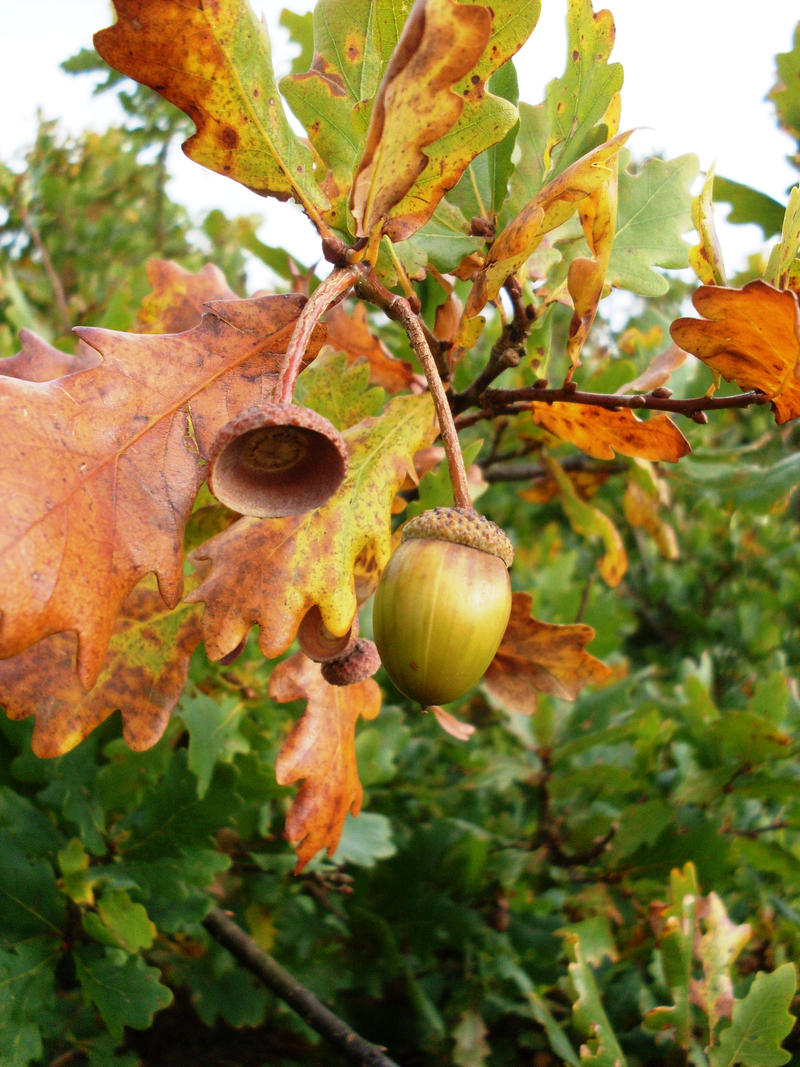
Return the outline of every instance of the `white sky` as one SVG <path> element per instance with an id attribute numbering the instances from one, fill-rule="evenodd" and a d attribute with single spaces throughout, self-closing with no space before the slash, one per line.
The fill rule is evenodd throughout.
<path id="1" fill-rule="evenodd" d="M 794 28 L 800 17 L 798 0 L 761 0 L 757 7 L 733 0 L 610 0 L 618 34 L 612 58 L 624 65 L 622 128 L 641 127 L 628 144 L 638 157 L 661 150 L 668 158 L 694 151 L 704 169 L 715 162 L 717 173 L 757 188 L 783 202 L 788 187 L 800 176 L 785 160 L 795 143 L 775 126 L 773 108 L 763 99 L 775 80 L 774 54 L 791 50 Z M 58 63 L 90 43 L 93 32 L 113 22 L 109 0 L 29 0 L 6 6 L 0 84 L 3 114 L 0 124 L 0 158 L 7 162 L 34 137 L 37 108 L 48 118 L 59 118 L 71 133 L 87 127 L 101 129 L 119 115 L 109 96 L 92 97 L 90 77 L 64 75 Z M 300 258 L 309 263 L 318 258 L 318 244 L 311 227 L 288 206 L 262 198 L 186 160 L 179 152 L 173 160 L 174 183 L 170 193 L 194 212 L 220 207 L 229 214 L 260 214 L 266 219 L 260 235 L 267 243 L 279 244 L 283 234 Z M 534 104 L 542 99 L 546 83 L 565 69 L 565 0 L 543 0 L 540 22 L 517 60 L 522 98 Z M 299 11 L 313 7 L 312 0 L 250 0 L 265 15 L 272 35 L 276 70 L 281 74 L 289 67 L 286 39 L 276 20 L 285 5 Z M 760 248 L 760 229 L 720 226 L 725 259 L 732 268 L 747 252 Z"/>

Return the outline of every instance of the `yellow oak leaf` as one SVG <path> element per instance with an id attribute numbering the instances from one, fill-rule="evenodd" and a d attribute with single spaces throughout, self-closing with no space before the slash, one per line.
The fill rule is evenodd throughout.
<path id="1" fill-rule="evenodd" d="M 358 718 L 374 719 L 380 711 L 381 693 L 377 683 L 370 679 L 347 686 L 332 686 L 322 676 L 320 666 L 299 652 L 275 666 L 270 678 L 269 693 L 274 700 L 283 703 L 295 700 L 307 700 L 306 710 L 283 745 L 276 764 L 276 778 L 279 784 L 286 785 L 305 779 L 292 804 L 286 823 L 286 837 L 297 846 L 298 861 L 294 872 L 298 874 L 311 858 L 324 847 L 330 856 L 335 852 L 347 814 L 358 815 L 361 809 L 363 790 L 357 772 L 355 749 L 355 729 Z"/>
<path id="2" fill-rule="evenodd" d="M 683 349 L 695 355 L 728 381 L 732 381 L 745 390 L 759 390 L 770 399 L 777 423 L 784 423 L 800 415 L 800 382 L 796 376 L 800 355 L 800 312 L 797 295 L 793 291 L 777 289 L 757 279 L 740 289 L 715 286 L 702 286 L 693 295 L 693 304 L 703 318 L 679 318 L 671 324 L 672 339 Z"/>
<path id="3" fill-rule="evenodd" d="M 118 22 L 93 36 L 97 52 L 115 69 L 154 89 L 189 116 L 196 126 L 196 133 L 182 146 L 188 157 L 214 171 L 230 177 L 258 193 L 284 199 L 294 197 L 317 223 L 328 203 L 314 176 L 314 158 L 308 146 L 293 131 L 285 115 L 275 80 L 267 31 L 246 0 L 215 0 L 211 3 L 188 0 L 113 0 Z"/>

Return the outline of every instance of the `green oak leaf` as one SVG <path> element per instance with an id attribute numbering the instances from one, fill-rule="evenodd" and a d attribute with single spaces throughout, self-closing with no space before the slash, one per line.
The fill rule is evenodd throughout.
<path id="1" fill-rule="evenodd" d="M 727 223 L 746 224 L 752 223 L 760 227 L 765 241 L 781 232 L 785 209 L 783 205 L 769 196 L 744 184 L 715 175 L 713 187 L 714 201 L 731 204 L 731 209 L 726 218 Z"/>
<path id="2" fill-rule="evenodd" d="M 148 1029 L 155 1013 L 171 1004 L 173 997 L 171 991 L 160 982 L 160 972 L 157 967 L 148 966 L 140 956 L 133 956 L 114 950 L 108 952 L 95 945 L 78 945 L 73 956 L 78 980 L 85 997 L 94 1004 L 112 1035 L 121 1038 L 125 1027 Z"/>
<path id="3" fill-rule="evenodd" d="M 132 954 L 151 947 L 156 935 L 156 928 L 150 920 L 144 907 L 140 904 L 132 901 L 126 891 L 110 891 L 103 894 L 98 901 L 95 912 L 86 912 L 83 916 L 84 929 L 95 940 L 110 947 L 123 949 Z"/>
<path id="4" fill-rule="evenodd" d="M 178 710 L 189 732 L 188 767 L 197 776 L 197 796 L 202 799 L 208 790 L 216 763 L 227 756 L 229 760 L 236 752 L 249 752 L 249 743 L 238 730 L 245 710 L 243 701 L 227 694 L 211 696 L 198 690 L 182 694 Z"/>
<path id="5" fill-rule="evenodd" d="M 295 402 L 310 408 L 327 418 L 338 430 L 343 431 L 366 418 L 379 415 L 385 398 L 384 390 L 379 387 L 369 387 L 370 368 L 366 362 L 348 366 L 346 353 L 323 352 L 298 378 L 294 396 Z"/>
<path id="6" fill-rule="evenodd" d="M 669 287 L 667 279 L 653 268 L 682 268 L 688 265 L 688 245 L 681 236 L 692 227 L 690 187 L 698 171 L 699 164 L 696 155 L 687 155 L 668 161 L 651 158 L 635 173 L 622 169 L 619 176 L 619 203 L 617 227 L 606 279 L 614 285 L 644 296 L 655 297 L 665 294 Z"/>
<path id="7" fill-rule="evenodd" d="M 711 1067 L 734 1067 L 739 1064 L 749 1067 L 780 1067 L 791 1060 L 791 1054 L 779 1046 L 792 1029 L 795 1021 L 789 1010 L 797 984 L 796 970 L 792 963 L 785 963 L 770 974 L 759 972 L 745 998 L 734 1002 L 731 1025 L 722 1031 L 719 1045 L 710 1051 Z"/>

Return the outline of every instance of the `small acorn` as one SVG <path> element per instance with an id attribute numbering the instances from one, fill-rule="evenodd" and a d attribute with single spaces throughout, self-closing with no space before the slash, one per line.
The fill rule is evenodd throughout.
<path id="1" fill-rule="evenodd" d="M 212 493 L 219 501 L 238 513 L 263 518 L 272 518 L 298 514 L 320 507 L 338 488 L 347 472 L 347 450 L 341 435 L 331 423 L 315 411 L 292 404 L 268 404 L 245 410 L 220 430 L 213 444 L 209 458 L 208 485 Z"/>
<path id="2" fill-rule="evenodd" d="M 398 689 L 424 706 L 447 703 L 463 695 L 482 678 L 502 641 L 511 613 L 511 590 L 508 569 L 513 560 L 513 546 L 502 530 L 489 520 L 467 508 L 435 508 L 411 519 L 403 529 L 401 543 L 388 562 L 377 587 L 373 609 L 374 638 L 384 666 Z"/>
<path id="3" fill-rule="evenodd" d="M 338 658 L 324 662 L 321 666 L 322 677 L 331 685 L 338 686 L 348 686 L 365 680 L 373 676 L 382 664 L 374 642 L 360 637 L 347 653 Z"/>

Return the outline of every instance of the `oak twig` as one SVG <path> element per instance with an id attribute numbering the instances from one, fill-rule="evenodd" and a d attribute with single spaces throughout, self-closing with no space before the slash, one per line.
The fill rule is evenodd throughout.
<path id="1" fill-rule="evenodd" d="M 361 278 L 356 288 L 359 295 L 379 305 L 387 315 L 402 325 L 421 364 L 432 396 L 447 460 L 455 506 L 473 511 L 468 481 L 453 416 L 426 331 L 419 317 L 406 298 L 391 293 L 372 274 Z"/>
<path id="2" fill-rule="evenodd" d="M 320 1001 L 289 972 L 267 953 L 220 908 L 214 906 L 203 921 L 205 929 L 246 968 L 298 1013 L 304 1021 L 339 1050 L 349 1062 L 366 1067 L 399 1067 L 380 1048 L 359 1035 Z"/>
<path id="3" fill-rule="evenodd" d="M 552 388 L 533 386 L 510 390 L 487 389 L 478 400 L 482 406 L 479 410 L 460 415 L 456 421 L 460 430 L 484 419 L 492 419 L 500 415 L 513 415 L 529 410 L 533 403 L 567 403 L 589 405 L 613 411 L 623 409 L 664 411 L 697 420 L 707 411 L 742 408 L 768 403 L 771 398 L 757 390 L 726 396 L 701 396 L 681 399 L 660 395 L 658 390 L 645 394 L 609 394 L 585 392 L 570 387 Z"/>

